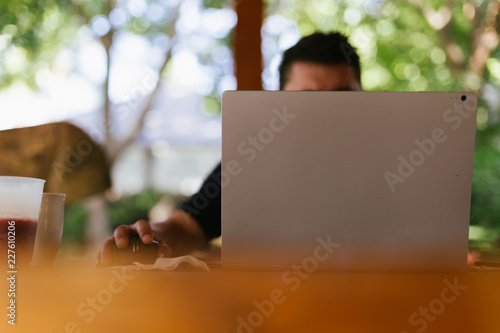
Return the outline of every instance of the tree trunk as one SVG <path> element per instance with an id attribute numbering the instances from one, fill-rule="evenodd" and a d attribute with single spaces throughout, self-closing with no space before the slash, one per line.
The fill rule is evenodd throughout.
<path id="1" fill-rule="evenodd" d="M 87 242 L 87 252 L 97 254 L 97 251 L 101 248 L 105 241 L 111 234 L 111 232 L 108 227 L 107 210 L 107 202 L 103 194 L 99 194 L 90 197 L 85 200 L 85 207 L 88 213 L 86 234 Z"/>

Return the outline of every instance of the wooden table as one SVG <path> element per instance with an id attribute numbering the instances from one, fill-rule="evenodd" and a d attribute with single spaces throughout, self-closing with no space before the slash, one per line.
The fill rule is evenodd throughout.
<path id="1" fill-rule="evenodd" d="M 82 261 L 58 262 L 52 269 L 27 269 L 18 272 L 16 286 L 16 326 L 7 323 L 8 285 L 5 278 L 0 285 L 0 296 L 2 307 L 0 332 L 59 333 L 93 332 L 197 332 L 309 332 L 313 333 L 336 332 L 482 332 L 500 332 L 500 271 L 470 270 L 466 272 L 430 273 L 305 272 L 291 268 L 280 271 L 223 271 L 216 269 L 209 273 L 196 271 L 124 271 L 95 268 L 92 262 Z"/>

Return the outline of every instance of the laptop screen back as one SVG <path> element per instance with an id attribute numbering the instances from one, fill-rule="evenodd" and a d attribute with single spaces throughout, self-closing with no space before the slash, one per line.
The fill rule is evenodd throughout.
<path id="1" fill-rule="evenodd" d="M 476 96 L 470 93 L 345 92 L 282 92 L 233 91 L 224 93 L 222 104 L 223 141 L 222 146 L 222 266 L 267 266 L 286 265 L 314 260 L 318 266 L 354 268 L 390 267 L 460 268 L 466 265 L 476 113 Z"/>

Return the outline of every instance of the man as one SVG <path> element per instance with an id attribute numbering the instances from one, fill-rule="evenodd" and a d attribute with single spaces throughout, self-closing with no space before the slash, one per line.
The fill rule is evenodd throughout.
<path id="1" fill-rule="evenodd" d="M 152 223 L 142 220 L 128 226 L 123 225 L 116 228 L 113 236 L 107 240 L 97 257 L 98 264 L 105 265 L 110 264 L 113 245 L 116 243 L 118 248 L 125 248 L 128 244 L 130 235 L 137 234 L 145 244 L 151 243 L 153 239 L 158 241 L 160 245 L 160 256 L 177 256 L 187 254 L 207 243 L 211 239 L 221 235 L 221 166 L 220 163 L 204 182 L 199 192 L 183 203 L 179 207 L 166 221 L 158 223 Z M 346 37 L 338 33 L 325 34 L 321 33 L 316 33 L 301 39 L 296 45 L 285 51 L 279 70 L 280 74 L 280 90 L 294 91 L 307 90 L 338 91 L 350 90 L 354 91 L 361 90 L 359 58 L 354 49 L 348 42 Z"/>

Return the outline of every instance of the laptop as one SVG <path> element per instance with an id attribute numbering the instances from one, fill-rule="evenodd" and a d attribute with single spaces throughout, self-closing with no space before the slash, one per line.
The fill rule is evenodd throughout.
<path id="1" fill-rule="evenodd" d="M 226 91 L 222 98 L 222 268 L 302 267 L 306 271 L 321 269 L 466 269 L 476 118 L 476 96 L 472 93 L 450 92 L 412 92 Z"/>

